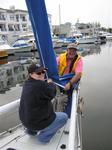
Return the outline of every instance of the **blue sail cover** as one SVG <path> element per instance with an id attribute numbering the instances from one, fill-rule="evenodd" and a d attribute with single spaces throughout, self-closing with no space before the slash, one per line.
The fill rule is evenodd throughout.
<path id="1" fill-rule="evenodd" d="M 32 25 L 35 38 L 37 47 L 39 53 L 40 59 L 41 64 L 45 67 L 48 68 L 47 74 L 48 78 L 54 79 L 53 80 L 54 82 L 59 85 L 59 86 L 64 87 L 64 86 L 68 80 L 69 79 L 73 77 L 73 74 L 67 75 L 66 76 L 66 77 L 59 78 L 58 73 L 56 58 L 53 48 L 51 37 L 50 28 L 49 24 L 48 19 L 46 8 L 44 0 L 26 0 L 26 2 L 28 10 Z"/>
<path id="2" fill-rule="evenodd" d="M 48 77 L 53 79 L 54 81 L 58 81 L 59 79 L 57 65 L 55 54 L 53 48 L 51 37 L 50 28 L 49 24 L 48 19 L 47 13 L 44 0 L 26 0 L 26 2 L 28 10 L 32 25 L 35 38 L 36 42 L 36 43 L 40 57 L 40 60 L 41 64 L 47 68 L 48 68 Z"/>

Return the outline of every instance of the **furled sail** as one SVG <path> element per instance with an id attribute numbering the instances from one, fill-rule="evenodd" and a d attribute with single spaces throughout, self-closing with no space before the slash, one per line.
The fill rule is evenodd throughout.
<path id="1" fill-rule="evenodd" d="M 26 0 L 26 2 L 28 10 L 32 25 L 35 38 L 39 54 L 41 63 L 44 66 L 48 68 L 48 77 L 53 79 L 55 81 L 59 80 L 58 73 L 57 65 L 56 60 L 55 54 L 53 48 L 51 37 L 50 28 L 49 24 L 48 19 L 46 8 L 44 0 Z"/>
<path id="2" fill-rule="evenodd" d="M 41 64 L 47 68 L 48 68 L 47 76 L 52 79 L 56 83 L 60 86 L 62 85 L 62 88 L 65 83 L 66 83 L 67 79 L 71 77 L 71 75 L 65 78 L 61 79 L 59 78 L 58 73 L 56 58 L 55 53 L 53 47 L 51 36 L 50 28 L 48 20 L 47 12 L 44 0 L 26 0 L 26 2 L 28 10 L 32 25 L 35 38 L 40 58 L 40 60 Z"/>

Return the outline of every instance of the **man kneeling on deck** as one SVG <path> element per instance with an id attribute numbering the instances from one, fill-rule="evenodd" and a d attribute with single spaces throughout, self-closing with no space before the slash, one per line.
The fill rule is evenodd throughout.
<path id="1" fill-rule="evenodd" d="M 51 100 L 55 97 L 56 93 L 56 88 L 54 84 L 51 79 L 48 79 L 47 83 L 44 78 L 46 73 L 47 69 L 41 66 L 34 64 L 33 64 L 29 66 L 28 70 L 29 76 L 28 80 L 26 80 L 23 86 L 20 103 L 19 112 L 20 119 L 23 124 L 27 129 L 27 133 L 32 135 L 36 135 L 39 141 L 43 143 L 48 143 L 57 131 L 59 129 L 67 122 L 68 117 L 66 113 L 62 112 L 54 112 Z"/>

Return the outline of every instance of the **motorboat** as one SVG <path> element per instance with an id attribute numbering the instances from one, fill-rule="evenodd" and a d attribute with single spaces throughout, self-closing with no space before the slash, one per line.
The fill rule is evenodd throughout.
<path id="1" fill-rule="evenodd" d="M 79 37 L 78 40 L 79 44 L 100 44 L 101 42 L 100 38 L 99 38 L 96 36 L 82 36 L 84 37 Z"/>
<path id="2" fill-rule="evenodd" d="M 66 47 L 68 44 L 77 42 L 76 38 L 70 37 L 66 38 L 61 39 L 63 40 L 63 45 L 61 46 Z"/>
<path id="3" fill-rule="evenodd" d="M 24 38 L 20 38 L 15 41 L 12 45 L 9 44 L 1 38 L 0 39 L 0 50 L 4 50 L 8 52 L 6 53 L 9 55 L 15 55 L 15 53 L 26 52 L 31 52 L 32 49 L 34 49 L 34 45 L 33 42 L 34 44 L 34 39 L 32 38 L 33 39 Z"/>
<path id="4" fill-rule="evenodd" d="M 36 51 L 37 49 L 36 43 L 35 40 L 33 33 L 25 33 L 27 34 L 23 34 L 19 36 L 19 38 L 25 40 L 25 42 L 32 45 L 32 47 L 31 51 Z"/>
<path id="5" fill-rule="evenodd" d="M 0 50 L 2 50 L 6 51 L 8 55 L 14 55 L 14 50 L 13 49 L 15 48 L 12 47 L 5 41 L 1 38 L 0 39 Z"/>
<path id="6" fill-rule="evenodd" d="M 110 40 L 112 40 L 112 33 L 106 32 L 100 32 L 98 36 L 101 37 L 103 37 L 103 39 Z"/>
<path id="7" fill-rule="evenodd" d="M 66 47 L 68 44 L 76 42 L 76 38 L 69 37 L 67 38 L 63 38 L 53 39 L 55 38 L 52 39 L 53 43 L 53 48 L 57 48 Z"/>
<path id="8" fill-rule="evenodd" d="M 106 39 L 108 40 L 112 40 L 112 34 L 111 33 L 107 33 L 109 34 L 106 34 Z"/>
<path id="9" fill-rule="evenodd" d="M 107 39 L 105 35 L 100 35 L 97 37 L 101 40 L 101 44 L 102 44 L 106 43 Z"/>
<path id="10" fill-rule="evenodd" d="M 32 42 L 31 44 L 30 41 L 26 38 L 20 38 L 16 40 L 12 45 L 12 46 L 14 49 L 15 53 L 27 52 L 31 52 L 31 51 L 33 48 Z"/>

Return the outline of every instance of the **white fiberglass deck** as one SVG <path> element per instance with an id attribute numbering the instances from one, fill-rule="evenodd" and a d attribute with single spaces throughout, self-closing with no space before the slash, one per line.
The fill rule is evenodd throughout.
<path id="1" fill-rule="evenodd" d="M 61 130 L 60 129 L 48 144 L 40 144 L 36 138 L 36 136 L 31 136 L 25 133 L 25 131 L 23 127 L 22 125 L 22 127 L 18 127 L 15 131 L 12 131 L 12 133 L 6 133 L 0 137 L 0 149 L 5 150 L 8 148 L 12 148 L 18 150 L 60 150 L 62 149 L 61 146 L 63 147 L 65 146 L 64 150 L 65 149 L 67 149 L 68 140 L 68 136 L 69 134 L 65 132 L 68 131 L 69 127 L 69 119 L 67 123 Z"/>
<path id="2" fill-rule="evenodd" d="M 8 131 L 4 131 L 4 133 L 1 133 L 0 136 L 0 150 L 6 150 L 9 148 L 11 148 L 17 150 L 59 150 L 63 149 L 68 150 L 82 150 L 82 143 L 81 134 L 82 136 L 81 129 L 81 118 L 80 114 L 77 113 L 77 108 L 79 93 L 79 92 L 75 90 L 73 91 L 72 100 L 72 106 L 71 117 L 68 121 L 66 125 L 56 133 L 56 134 L 48 144 L 44 144 L 39 143 L 36 137 L 37 136 L 31 136 L 25 133 L 25 130 L 23 126 L 19 126 L 14 129 L 9 129 Z M 19 100 L 17 100 L 15 101 L 0 107 L 0 119 L 6 118 L 4 120 L 9 119 L 10 121 L 10 117 L 9 116 L 15 114 L 15 112 L 18 112 Z M 60 104 L 61 103 L 57 104 L 60 105 Z M 60 100 L 59 101 L 60 103 Z M 8 114 L 8 117 L 7 115 Z"/>

